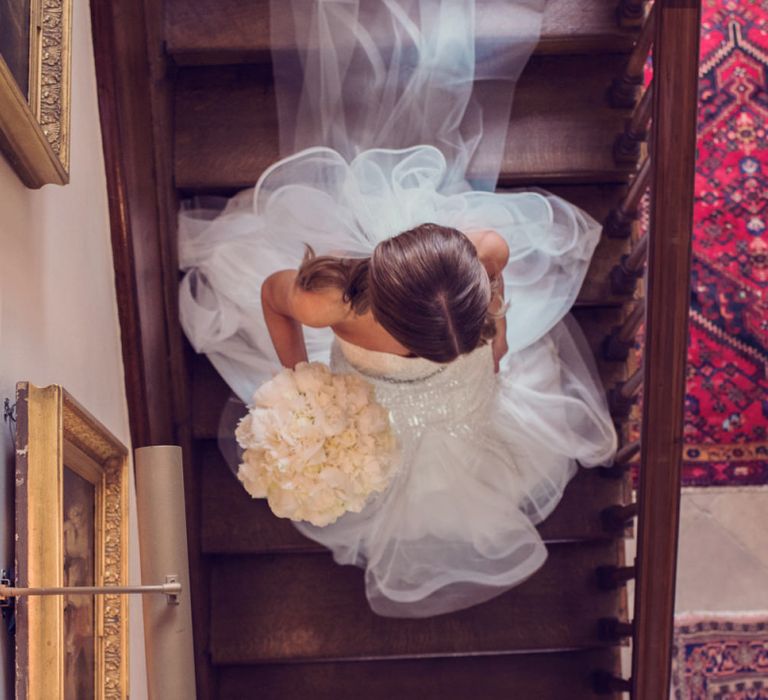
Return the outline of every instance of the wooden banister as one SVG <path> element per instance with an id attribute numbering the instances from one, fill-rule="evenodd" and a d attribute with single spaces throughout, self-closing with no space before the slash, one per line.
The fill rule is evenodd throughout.
<path id="1" fill-rule="evenodd" d="M 604 340 L 602 346 L 602 354 L 605 359 L 611 361 L 623 361 L 627 359 L 630 351 L 635 342 L 635 336 L 645 317 L 645 305 L 644 300 L 639 300 L 622 324 L 614 327 L 611 332 Z"/>
<path id="2" fill-rule="evenodd" d="M 632 27 L 637 27 L 642 25 L 645 14 L 645 0 L 621 0 L 617 7 L 617 21 L 619 26 L 627 28 Z"/>
<path id="3" fill-rule="evenodd" d="M 636 395 L 643 383 L 643 373 L 642 369 L 638 369 L 625 381 L 620 384 L 619 394 L 625 398 L 630 398 Z"/>
<path id="4" fill-rule="evenodd" d="M 646 0 L 621 0 L 616 10 L 616 18 L 620 27 L 638 27 L 642 26 L 645 15 L 645 10 Z"/>
<path id="5" fill-rule="evenodd" d="M 645 90 L 632 115 L 626 122 L 624 132 L 618 135 L 613 150 L 614 159 L 617 164 L 635 163 L 640 155 L 640 144 L 646 140 L 651 116 L 653 89 L 652 80 Z"/>
<path id="6" fill-rule="evenodd" d="M 632 503 L 624 505 L 617 505 L 608 507 L 601 512 L 601 521 L 604 531 L 612 533 L 619 533 L 624 531 L 630 524 L 633 518 L 635 518 L 638 510 L 637 503 Z"/>
<path id="7" fill-rule="evenodd" d="M 593 674 L 592 683 L 595 694 L 600 695 L 615 695 L 616 692 L 621 693 L 628 692 L 631 688 L 631 681 L 617 677 L 606 671 L 598 671 Z"/>
<path id="8" fill-rule="evenodd" d="M 614 80 L 610 90 L 610 101 L 613 106 L 619 108 L 629 108 L 634 106 L 637 101 L 637 96 L 643 82 L 644 67 L 653 42 L 656 13 L 656 2 L 650 9 L 643 25 L 640 35 L 628 60 L 622 75 Z"/>
<path id="9" fill-rule="evenodd" d="M 637 279 L 642 275 L 647 254 L 649 236 L 646 235 L 639 239 L 630 253 L 622 256 L 619 263 L 612 270 L 610 274 L 610 283 L 613 294 L 620 295 L 628 295 L 633 293 L 635 288 Z"/>
<path id="10" fill-rule="evenodd" d="M 656 700 L 669 696 L 676 571 L 685 376 L 695 160 L 700 0 L 655 0 L 654 69 L 655 93 L 651 126 L 652 159 L 650 227 L 647 273 L 647 293 L 641 459 L 638 492 L 638 545 L 635 596 L 632 689 L 632 700 Z"/>
<path id="11" fill-rule="evenodd" d="M 596 571 L 596 578 L 599 587 L 604 590 L 611 590 L 625 585 L 636 577 L 636 571 L 635 566 L 599 566 Z"/>
<path id="12" fill-rule="evenodd" d="M 608 396 L 610 409 L 612 416 L 616 419 L 626 418 L 635 402 L 637 394 L 643 383 L 643 371 L 641 367 L 633 373 L 627 380 L 617 383 L 609 392 Z"/>
<path id="13" fill-rule="evenodd" d="M 621 620 L 617 618 L 601 618 L 598 622 L 599 634 L 600 638 L 609 641 L 618 641 L 632 636 L 634 627 L 631 622 Z"/>
<path id="14" fill-rule="evenodd" d="M 604 233 L 611 238 L 628 238 L 631 234 L 633 222 L 637 219 L 637 214 L 641 200 L 650 183 L 650 159 L 646 157 L 630 185 L 625 198 L 619 206 L 611 211 L 604 224 Z"/>
<path id="15" fill-rule="evenodd" d="M 640 440 L 635 440 L 624 445 L 618 450 L 614 459 L 614 464 L 620 464 L 620 465 L 628 463 L 640 450 Z"/>

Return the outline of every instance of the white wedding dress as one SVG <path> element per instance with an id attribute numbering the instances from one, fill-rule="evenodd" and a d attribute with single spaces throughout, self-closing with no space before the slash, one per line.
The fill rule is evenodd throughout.
<path id="1" fill-rule="evenodd" d="M 448 364 L 366 350 L 335 337 L 329 329 L 305 329 L 309 358 L 330 363 L 333 371 L 359 373 L 374 385 L 378 400 L 388 409 L 403 453 L 391 484 L 359 513 L 348 513 L 326 528 L 295 522 L 301 532 L 331 549 L 337 562 L 364 567 L 367 597 L 374 612 L 387 616 L 421 617 L 452 611 L 482 602 L 525 580 L 544 563 L 547 551 L 535 527 L 552 512 L 577 467 L 610 464 L 617 439 L 588 346 L 567 314 L 577 295 L 600 235 L 600 225 L 581 209 L 542 189 L 494 192 L 514 85 L 536 42 L 545 0 L 504 2 L 505 11 L 514 13 L 516 34 L 475 40 L 474 4 L 469 0 L 293 0 L 294 13 L 275 13 L 273 45 L 297 47 L 273 52 L 283 158 L 266 170 L 256 185 L 215 210 L 192 206 L 180 214 L 179 262 L 186 272 L 180 288 L 181 322 L 194 348 L 207 356 L 240 399 L 247 404 L 256 388 L 281 369 L 260 309 L 260 287 L 270 273 L 299 266 L 307 242 L 319 254 L 369 255 L 379 241 L 428 221 L 462 230 L 491 227 L 510 245 L 510 260 L 504 272 L 509 351 L 495 375 L 491 347 L 484 345 Z M 224 452 L 234 443 L 230 424 Z"/>

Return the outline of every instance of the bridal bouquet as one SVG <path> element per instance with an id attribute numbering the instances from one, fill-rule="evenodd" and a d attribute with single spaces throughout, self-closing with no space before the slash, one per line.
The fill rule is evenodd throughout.
<path id="1" fill-rule="evenodd" d="M 251 409 L 241 420 L 236 430 L 237 441 L 244 450 L 237 477 L 254 499 L 265 497 L 276 516 L 308 521 L 317 526 L 329 525 L 347 511 L 360 512 L 371 493 L 385 490 L 397 458 L 397 447 L 387 411 L 376 402 L 372 385 L 354 374 L 334 374 L 323 363 L 298 363 L 295 370 L 284 370 L 255 391 Z"/>

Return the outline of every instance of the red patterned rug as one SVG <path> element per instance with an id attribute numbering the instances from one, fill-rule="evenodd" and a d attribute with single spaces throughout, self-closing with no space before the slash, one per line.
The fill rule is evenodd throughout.
<path id="1" fill-rule="evenodd" d="M 768 484 L 768 238 L 766 231 L 768 217 L 768 8 L 759 0 L 703 0 L 699 84 L 699 102 L 691 308 L 689 330 L 683 483 L 689 486 L 726 486 Z"/>
<path id="2" fill-rule="evenodd" d="M 768 133 L 768 10 L 761 1 L 705 0 L 703 7 L 700 64 L 700 104 L 699 113 L 694 246 L 685 438 L 685 483 L 692 485 L 768 484 L 768 271 Z"/>
<path id="3" fill-rule="evenodd" d="M 676 617 L 673 647 L 672 678 L 672 690 L 671 695 L 674 700 L 768 700 L 768 614 L 756 615 L 717 615 Z"/>

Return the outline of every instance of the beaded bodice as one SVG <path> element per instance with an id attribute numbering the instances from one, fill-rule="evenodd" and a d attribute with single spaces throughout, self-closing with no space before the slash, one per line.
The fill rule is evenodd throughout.
<path id="1" fill-rule="evenodd" d="M 491 345 L 483 345 L 449 363 L 438 363 L 422 358 L 410 358 L 388 353 L 368 350 L 336 337 L 332 346 L 331 365 L 334 372 L 355 372 L 361 374 L 374 385 L 378 401 L 390 410 L 394 428 L 403 436 L 404 431 L 419 435 L 426 426 L 440 426 L 452 434 L 465 433 L 481 422 L 495 390 L 496 379 Z"/>

